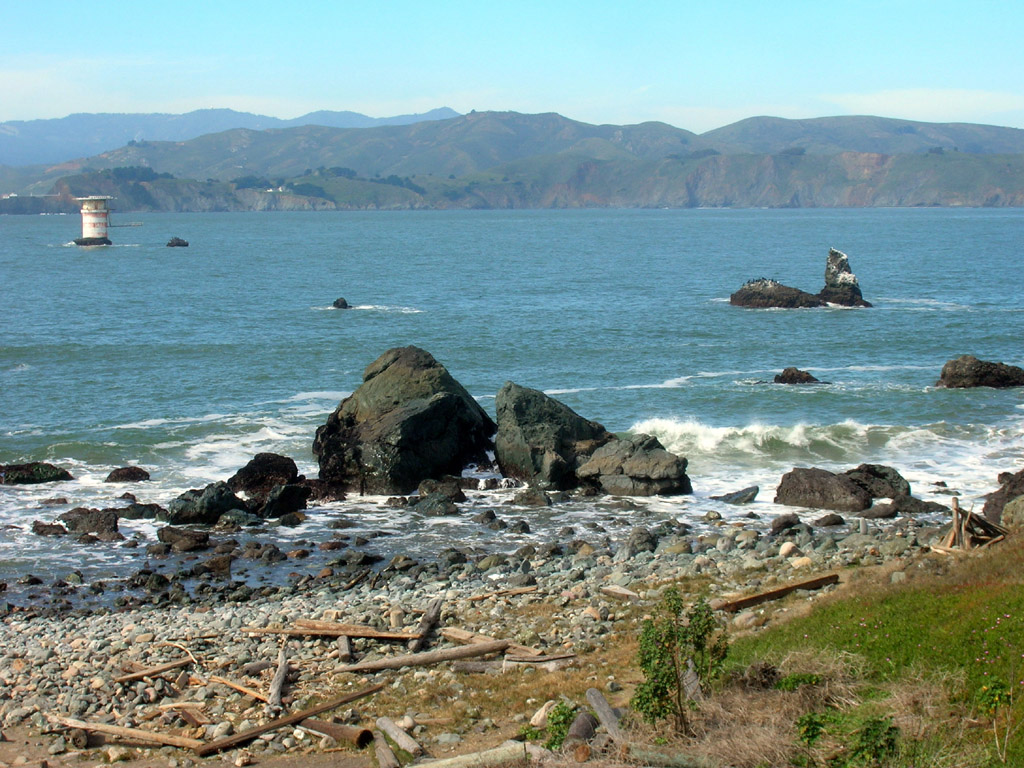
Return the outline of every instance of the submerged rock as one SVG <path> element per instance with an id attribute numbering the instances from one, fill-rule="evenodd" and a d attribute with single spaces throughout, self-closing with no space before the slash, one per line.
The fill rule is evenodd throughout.
<path id="1" fill-rule="evenodd" d="M 167 247 L 189 247 L 189 242 L 179 237 L 174 236 L 166 243 Z"/>
<path id="2" fill-rule="evenodd" d="M 59 521 L 65 524 L 71 533 L 87 533 L 106 534 L 118 532 L 118 514 L 112 510 L 101 510 L 79 507 L 64 513 L 58 517 Z"/>
<path id="3" fill-rule="evenodd" d="M 998 362 L 983 361 L 968 354 L 949 361 L 943 367 L 935 387 L 948 388 L 969 388 L 980 387 L 1007 388 L 1024 386 L 1024 369 Z"/>
<path id="4" fill-rule="evenodd" d="M 753 502 L 756 498 L 759 492 L 759 486 L 751 486 L 738 491 L 716 496 L 711 496 L 710 499 L 721 501 L 733 505 L 745 505 Z"/>
<path id="5" fill-rule="evenodd" d="M 472 396 L 427 351 L 410 346 L 390 349 L 365 369 L 361 386 L 341 403 L 317 431 L 313 447 L 320 466 L 319 478 L 328 483 L 364 493 L 401 494 L 412 492 L 422 480 L 460 473 L 469 463 L 485 461 L 496 426 Z"/>
<path id="6" fill-rule="evenodd" d="M 150 480 L 150 473 L 141 467 L 133 465 L 119 468 L 112 471 L 106 477 L 104 482 L 110 483 L 133 482 L 142 482 Z"/>
<path id="7" fill-rule="evenodd" d="M 822 383 L 821 381 L 808 372 L 799 369 L 795 367 L 788 367 L 774 377 L 774 383 L 792 385 L 815 384 Z"/>

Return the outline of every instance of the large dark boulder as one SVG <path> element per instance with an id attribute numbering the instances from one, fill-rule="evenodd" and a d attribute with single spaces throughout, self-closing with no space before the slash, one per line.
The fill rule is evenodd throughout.
<path id="1" fill-rule="evenodd" d="M 692 490 L 691 482 L 686 473 L 687 459 L 668 452 L 654 436 L 639 434 L 626 439 L 615 439 L 596 449 L 588 460 L 578 468 L 576 474 L 582 480 L 597 484 L 605 492 L 612 495 L 644 496 L 690 494 Z"/>
<path id="2" fill-rule="evenodd" d="M 422 480 L 452 474 L 458 475 L 467 464 L 486 461 L 496 425 L 470 394 L 427 351 L 412 346 L 389 350 L 366 368 L 361 386 L 340 404 L 317 431 L 313 447 L 320 466 L 319 479 L 333 485 L 370 494 L 403 494 L 412 492 Z"/>
<path id="3" fill-rule="evenodd" d="M 784 475 L 778 487 L 774 502 L 779 504 L 820 509 L 827 509 L 842 512 L 858 512 L 870 508 L 872 500 L 871 495 L 847 475 L 837 474 L 818 468 L 797 468 Z"/>
<path id="4" fill-rule="evenodd" d="M 854 307 L 872 307 L 870 303 L 864 300 L 857 278 L 850 269 L 847 255 L 831 247 L 826 261 L 825 284 L 818 297 L 829 304 Z"/>
<path id="5" fill-rule="evenodd" d="M 1005 505 L 1012 500 L 1019 496 L 1024 495 L 1024 469 L 1008 477 L 1000 476 L 1003 482 L 1000 488 L 988 496 L 982 511 L 985 517 L 993 522 L 1000 523 Z"/>
<path id="6" fill-rule="evenodd" d="M 294 483 L 298 477 L 298 469 L 293 459 L 282 455 L 271 453 L 259 453 L 227 480 L 227 484 L 234 493 L 244 493 L 257 507 L 265 502 L 271 490 L 280 485 L 288 485 Z"/>
<path id="7" fill-rule="evenodd" d="M 108 474 L 104 482 L 109 483 L 129 483 L 150 481 L 150 473 L 141 467 L 132 465 L 115 469 Z"/>
<path id="8" fill-rule="evenodd" d="M 1006 388 L 1024 386 L 1024 369 L 1003 363 L 984 361 L 972 356 L 966 355 L 949 361 L 943 367 L 936 386 L 944 388 L 968 388 L 981 387 Z"/>
<path id="9" fill-rule="evenodd" d="M 844 473 L 847 476 L 869 493 L 872 498 L 886 498 L 893 499 L 911 495 L 911 487 L 908 481 L 903 478 L 898 471 L 891 467 L 874 464 L 862 464 L 857 467 Z"/>
<path id="10" fill-rule="evenodd" d="M 312 493 L 312 488 L 299 484 L 276 485 L 266 497 L 266 501 L 257 514 L 264 518 L 278 518 L 307 508 L 307 502 Z"/>
<path id="11" fill-rule="evenodd" d="M 168 504 L 166 512 L 158 514 L 157 519 L 173 525 L 215 524 L 224 513 L 234 509 L 248 510 L 246 503 L 235 495 L 225 481 L 212 484 L 201 490 L 193 489 L 185 492 Z"/>
<path id="12" fill-rule="evenodd" d="M 730 296 L 730 305 L 751 308 L 807 308 L 822 307 L 827 304 L 824 300 L 817 296 L 766 278 L 760 278 L 748 282 Z"/>
<path id="13" fill-rule="evenodd" d="M 596 449 L 616 438 L 600 424 L 583 418 L 569 407 L 537 390 L 506 382 L 496 397 L 497 433 L 495 440 L 495 455 L 498 466 L 503 475 L 521 480 L 546 489 L 561 490 L 575 488 L 579 483 L 575 470 L 587 461 Z"/>
<path id="14" fill-rule="evenodd" d="M 31 462 L 26 464 L 14 465 L 0 465 L 0 485 L 29 484 L 36 484 L 69 480 L 73 479 L 70 473 L 63 469 L 44 462 Z"/>
<path id="15" fill-rule="evenodd" d="M 58 520 L 64 524 L 70 533 L 83 533 L 110 534 L 118 532 L 118 514 L 112 510 L 101 510 L 79 507 L 59 515 Z"/>

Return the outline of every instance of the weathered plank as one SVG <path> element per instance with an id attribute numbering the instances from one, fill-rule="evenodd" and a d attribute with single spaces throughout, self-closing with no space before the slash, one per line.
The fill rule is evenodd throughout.
<path id="1" fill-rule="evenodd" d="M 711 607 L 715 610 L 730 612 L 735 612 L 767 602 L 779 599 L 799 590 L 816 590 L 839 582 L 839 577 L 836 573 L 818 577 L 731 601 L 713 601 Z"/>

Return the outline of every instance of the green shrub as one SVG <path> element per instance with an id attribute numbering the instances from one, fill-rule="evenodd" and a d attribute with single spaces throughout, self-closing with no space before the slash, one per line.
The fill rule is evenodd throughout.
<path id="1" fill-rule="evenodd" d="M 688 670 L 688 660 L 692 661 L 701 686 L 706 694 L 709 684 L 720 672 L 728 651 L 727 639 L 721 631 L 707 602 L 702 598 L 685 614 L 682 597 L 677 587 L 669 587 L 657 609 L 659 616 L 644 622 L 639 641 L 638 662 L 645 679 L 636 689 L 630 705 L 649 723 L 672 717 L 677 733 L 689 732 L 687 712 L 691 704 L 687 696 L 684 683 Z"/>

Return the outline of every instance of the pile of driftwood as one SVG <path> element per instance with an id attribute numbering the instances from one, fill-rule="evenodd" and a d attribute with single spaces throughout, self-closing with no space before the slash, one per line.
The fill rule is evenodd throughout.
<path id="1" fill-rule="evenodd" d="M 931 549 L 944 554 L 952 554 L 990 546 L 1003 540 L 1008 532 L 1006 528 L 989 520 L 981 515 L 976 515 L 970 510 L 964 511 L 959 508 L 958 500 L 954 497 L 951 504 L 952 514 L 952 522 L 949 529 L 939 544 L 932 545 Z"/>
<path id="2" fill-rule="evenodd" d="M 266 692 L 217 674 L 205 675 L 202 662 L 184 646 L 177 643 L 164 643 L 180 647 L 187 655 L 174 661 L 134 670 L 111 680 L 120 684 L 177 673 L 170 690 L 182 692 L 190 685 L 220 684 L 265 704 L 269 720 L 262 725 L 228 736 L 208 741 L 177 734 L 51 715 L 50 719 L 76 748 L 87 748 L 89 731 L 138 742 L 159 744 L 188 749 L 201 757 L 240 747 L 267 733 L 285 727 L 297 727 L 363 748 L 372 744 L 380 768 L 398 768 L 399 763 L 389 745 L 393 744 L 416 759 L 426 752 L 401 725 L 386 717 L 377 718 L 373 730 L 322 720 L 318 716 L 382 690 L 385 684 L 377 684 L 292 713 L 284 713 L 284 691 L 291 671 L 285 644 L 280 649 L 272 682 Z M 573 654 L 549 656 L 534 648 L 452 627 L 441 629 L 440 636 L 457 645 L 430 651 L 422 650 L 440 617 L 443 603 L 438 597 L 426 607 L 415 631 L 389 630 L 330 620 L 296 620 L 291 627 L 241 627 L 246 634 L 336 638 L 339 661 L 343 661 L 334 674 L 372 672 L 448 662 L 471 664 L 463 660 L 505 654 L 503 659 L 473 662 L 478 666 L 455 667 L 456 671 L 496 673 L 529 665 L 552 670 L 573 662 Z M 510 742 L 492 750 L 430 763 L 439 768 L 458 768 L 463 765 L 499 766 L 527 758 L 527 749 L 522 743 Z M 352 638 L 405 643 L 408 653 L 353 663 Z M 184 700 L 159 706 L 149 720 L 171 711 L 195 729 L 212 723 L 203 713 L 203 704 Z M 244 665 L 242 675 L 255 675 L 276 665 L 267 660 Z M 532 587 L 479 595 L 469 600 L 520 594 L 536 590 Z M 248 764 L 241 756 L 237 765 Z"/>

